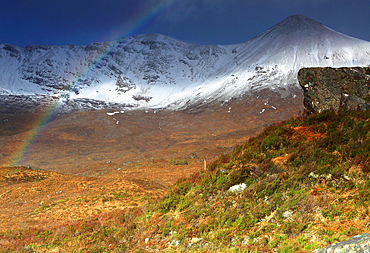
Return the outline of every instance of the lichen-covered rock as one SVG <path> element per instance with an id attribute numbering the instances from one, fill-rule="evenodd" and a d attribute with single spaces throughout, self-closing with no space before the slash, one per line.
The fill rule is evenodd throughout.
<path id="1" fill-rule="evenodd" d="M 305 68 L 300 70 L 298 74 L 299 83 L 304 88 L 304 103 L 305 111 L 309 113 L 320 112 L 324 110 L 331 109 L 337 111 L 341 108 L 347 108 L 353 110 L 361 109 L 362 110 L 366 110 L 370 109 L 370 67 L 365 68 L 357 67 L 352 68 Z"/>
<path id="2" fill-rule="evenodd" d="M 359 253 L 369 253 L 370 251 L 370 236 L 369 232 L 364 234 L 358 235 L 351 238 L 345 241 L 338 243 L 333 244 L 321 249 L 316 250 L 313 252 L 322 253 L 350 253 L 354 252 Z"/>

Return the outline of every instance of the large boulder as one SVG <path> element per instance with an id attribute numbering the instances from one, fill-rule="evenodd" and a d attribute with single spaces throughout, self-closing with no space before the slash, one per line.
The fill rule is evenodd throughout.
<path id="1" fill-rule="evenodd" d="M 341 108 L 346 108 L 352 110 L 366 110 L 370 109 L 370 67 L 354 67 L 352 68 L 304 68 L 299 71 L 298 76 L 299 82 L 304 90 L 304 103 L 305 111 L 308 113 L 320 112 L 324 110 L 331 109 L 337 111 Z"/>
<path id="2" fill-rule="evenodd" d="M 369 232 L 364 234 L 358 235 L 351 238 L 345 241 L 338 243 L 333 244 L 321 249 L 316 250 L 313 252 L 320 253 L 334 253 L 338 252 L 349 253 L 355 252 L 362 253 L 370 252 L 370 236 Z"/>

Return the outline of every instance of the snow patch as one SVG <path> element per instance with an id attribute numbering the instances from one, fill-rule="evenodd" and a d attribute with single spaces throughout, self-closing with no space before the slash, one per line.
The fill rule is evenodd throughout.
<path id="1" fill-rule="evenodd" d="M 116 111 L 118 112 L 114 112 L 110 113 L 109 112 L 105 113 L 110 116 L 114 116 L 116 114 L 122 113 L 123 115 L 124 111 Z"/>

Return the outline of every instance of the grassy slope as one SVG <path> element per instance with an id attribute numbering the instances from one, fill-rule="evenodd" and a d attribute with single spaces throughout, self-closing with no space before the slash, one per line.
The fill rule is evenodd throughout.
<path id="1" fill-rule="evenodd" d="M 150 240 L 156 238 L 158 242 L 162 240 L 178 246 L 173 249 L 198 251 L 202 249 L 209 251 L 275 251 L 284 252 L 309 251 L 338 241 L 342 241 L 354 235 L 369 231 L 370 167 L 370 112 L 342 111 L 337 114 L 331 110 L 323 113 L 299 119 L 293 119 L 268 128 L 260 135 L 234 150 L 230 155 L 223 155 L 205 171 L 194 175 L 175 184 L 164 198 L 157 204 L 152 207 L 151 211 L 157 213 L 146 220 L 147 226 L 153 231 L 147 236 Z M 245 183 L 247 189 L 238 193 L 227 191 L 232 185 Z M 154 239 L 152 247 L 158 247 Z"/>
<path id="2" fill-rule="evenodd" d="M 229 155 L 221 155 L 217 161 L 209 165 L 207 169 L 177 182 L 161 200 L 139 208 L 123 211 L 57 228 L 28 231 L 9 231 L 0 235 L 0 239 L 11 241 L 13 237 L 24 241 L 28 248 L 43 252 L 55 249 L 62 249 L 67 252 L 104 252 L 110 250 L 114 252 L 141 251 L 145 249 L 149 251 L 173 251 L 238 252 L 285 252 L 310 251 L 364 232 L 369 232 L 370 170 L 370 112 L 342 111 L 337 114 L 331 111 L 324 112 L 299 119 L 293 119 L 267 128 L 263 133 L 237 148 Z M 242 183 L 246 184 L 246 190 L 239 192 L 229 192 L 230 187 Z M 10 246 L 4 252 L 16 249 Z"/>

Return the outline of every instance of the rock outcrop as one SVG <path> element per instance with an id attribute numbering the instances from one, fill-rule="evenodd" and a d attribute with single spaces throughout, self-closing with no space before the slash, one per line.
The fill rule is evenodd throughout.
<path id="1" fill-rule="evenodd" d="M 298 74 L 299 83 L 304 88 L 304 105 L 306 113 L 320 112 L 324 110 L 331 109 L 337 111 L 341 108 L 345 108 L 353 110 L 366 110 L 370 109 L 370 67 L 356 67 L 352 68 L 305 68 L 300 70 Z"/>
<path id="2" fill-rule="evenodd" d="M 366 252 L 370 252 L 370 236 L 369 232 L 364 234 L 358 235 L 351 238 L 345 241 L 338 243 L 333 244 L 321 249 L 313 251 L 319 253 L 341 252 L 345 253 L 356 252 L 364 253 Z"/>

